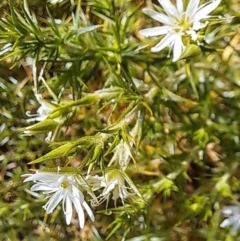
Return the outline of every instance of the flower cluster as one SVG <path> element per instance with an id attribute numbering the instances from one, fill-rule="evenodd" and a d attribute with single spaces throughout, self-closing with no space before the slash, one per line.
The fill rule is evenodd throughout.
<path id="1" fill-rule="evenodd" d="M 111 195 L 116 207 L 116 202 L 119 197 L 124 205 L 124 199 L 134 196 L 134 193 L 129 192 L 128 189 L 131 189 L 132 184 L 122 171 L 115 169 L 108 172 L 103 177 L 97 176 L 87 176 L 85 180 L 78 174 L 66 173 L 60 173 L 61 168 L 58 168 L 58 173 L 42 172 L 36 171 L 36 174 L 25 174 L 22 176 L 27 178 L 23 181 L 25 182 L 32 181 L 36 183 L 31 187 L 31 191 L 41 191 L 49 198 L 47 202 L 42 208 L 49 214 L 52 213 L 60 202 L 62 202 L 62 208 L 66 218 L 66 222 L 69 226 L 72 216 L 74 207 L 78 216 L 80 228 L 83 228 L 85 223 L 85 217 L 83 209 L 84 208 L 92 221 L 95 220 L 93 212 L 85 200 L 82 190 L 85 190 L 92 198 L 92 204 L 95 206 L 100 204 L 107 200 L 107 206 Z M 97 199 L 90 189 L 97 190 L 103 188 L 102 192 Z M 125 180 L 130 184 L 130 187 L 126 187 Z M 140 195 L 137 191 L 135 194 Z M 136 190 L 134 186 L 132 190 Z"/>

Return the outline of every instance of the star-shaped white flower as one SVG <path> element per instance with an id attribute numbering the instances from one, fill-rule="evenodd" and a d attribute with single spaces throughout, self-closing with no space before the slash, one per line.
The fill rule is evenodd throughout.
<path id="1" fill-rule="evenodd" d="M 157 45 L 151 48 L 151 52 L 158 52 L 166 47 L 170 47 L 173 51 L 173 61 L 177 61 L 181 55 L 185 47 L 182 39 L 184 35 L 190 36 L 193 41 L 197 41 L 197 35 L 196 31 L 205 27 L 209 22 L 202 23 L 201 20 L 209 18 L 209 13 L 213 11 L 220 4 L 221 0 L 214 0 L 209 3 L 206 3 L 200 6 L 199 5 L 200 0 L 190 0 L 185 10 L 184 7 L 183 0 L 176 0 L 176 6 L 173 5 L 170 0 L 158 0 L 166 14 L 163 14 L 153 10 L 145 8 L 144 7 L 143 12 L 147 15 L 163 24 L 163 26 L 156 27 L 144 29 L 139 31 L 140 34 L 147 37 L 152 36 L 156 36 L 165 35 Z"/>
<path id="2" fill-rule="evenodd" d="M 48 214 L 52 213 L 59 203 L 62 201 L 62 206 L 64 213 L 66 217 L 66 222 L 69 226 L 72 216 L 73 210 L 73 205 L 76 210 L 78 216 L 80 228 L 84 228 L 85 218 L 83 207 L 84 207 L 92 221 L 94 221 L 94 215 L 91 209 L 88 205 L 84 199 L 83 193 L 79 190 L 80 180 L 74 175 L 66 174 L 62 174 L 42 172 L 38 172 L 34 174 L 26 174 L 22 176 L 27 177 L 24 182 L 30 181 L 34 181 L 36 183 L 31 187 L 31 191 L 43 191 L 43 193 L 50 196 L 49 200 L 43 207 Z"/>
<path id="3" fill-rule="evenodd" d="M 238 205 L 231 205 L 223 207 L 222 212 L 225 217 L 227 217 L 220 225 L 221 228 L 224 228 L 232 226 L 230 232 L 231 234 L 235 234 L 240 228 L 240 206 Z"/>

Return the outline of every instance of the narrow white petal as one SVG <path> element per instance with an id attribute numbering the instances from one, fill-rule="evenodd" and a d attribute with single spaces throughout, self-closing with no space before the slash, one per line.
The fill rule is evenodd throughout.
<path id="1" fill-rule="evenodd" d="M 171 31 L 171 27 L 167 26 L 159 26 L 161 27 L 156 27 L 144 29 L 139 31 L 140 34 L 146 37 L 153 36 L 157 36 L 161 35 L 166 34 L 170 31 Z"/>
<path id="2" fill-rule="evenodd" d="M 107 184 L 105 188 L 102 193 L 103 197 L 104 196 L 111 192 L 111 191 L 116 187 L 114 186 L 118 184 L 115 182 L 111 182 L 107 183 Z"/>
<path id="3" fill-rule="evenodd" d="M 67 195 L 66 195 L 63 201 L 63 208 L 66 218 L 66 224 L 69 225 L 71 221 L 72 215 L 72 203 L 69 196 Z"/>
<path id="4" fill-rule="evenodd" d="M 78 198 L 79 202 L 82 204 L 84 201 L 84 195 L 83 194 L 77 187 L 73 186 L 72 187 L 72 195 L 77 198 Z"/>
<path id="5" fill-rule="evenodd" d="M 230 205 L 228 206 L 226 206 L 222 208 L 222 212 L 225 216 L 229 216 L 235 213 L 236 214 L 240 212 L 240 210 L 238 206 Z"/>
<path id="6" fill-rule="evenodd" d="M 220 225 L 220 227 L 224 227 L 222 228 L 230 226 L 234 224 L 238 223 L 238 222 L 240 218 L 240 217 L 238 214 L 236 215 L 231 216 L 223 221 Z"/>
<path id="7" fill-rule="evenodd" d="M 194 21 L 198 21 L 207 17 L 208 17 L 210 16 L 206 16 L 215 9 L 217 8 L 221 1 L 222 0 L 215 0 L 215 1 L 203 7 L 200 7 L 196 14 L 194 16 Z"/>
<path id="8" fill-rule="evenodd" d="M 231 224 L 229 220 L 230 219 L 225 219 L 220 225 L 221 228 L 224 228 L 230 226 Z"/>
<path id="9" fill-rule="evenodd" d="M 151 51 L 154 52 L 158 52 L 160 51 L 171 44 L 175 37 L 175 35 L 171 34 L 167 34 L 157 45 L 151 48 Z"/>
<path id="10" fill-rule="evenodd" d="M 46 210 L 46 212 L 49 214 L 53 212 L 53 211 L 62 199 L 64 195 L 63 190 L 59 190 L 61 191 L 56 192 L 49 200 L 45 206 L 42 207 Z"/>
<path id="11" fill-rule="evenodd" d="M 36 174 L 31 174 L 31 176 L 30 176 L 24 180 L 24 182 L 31 181 L 38 181 L 46 183 L 47 182 L 52 182 L 50 183 L 56 182 L 59 176 L 58 174 L 50 173 L 34 173 Z"/>
<path id="12" fill-rule="evenodd" d="M 173 26 L 175 25 L 172 19 L 166 15 L 162 14 L 150 9 L 144 8 L 142 11 L 147 15 L 156 20 L 157 21 L 158 21 L 168 26 Z"/>
<path id="13" fill-rule="evenodd" d="M 115 188 L 112 193 L 113 194 L 112 199 L 116 201 L 120 196 L 121 190 L 119 186 Z"/>
<path id="14" fill-rule="evenodd" d="M 186 16 L 188 16 L 191 20 L 192 18 L 195 14 L 198 8 L 199 2 L 199 0 L 190 0 L 190 2 L 188 4 L 186 11 Z"/>
<path id="15" fill-rule="evenodd" d="M 173 52 L 173 59 L 172 61 L 174 62 L 178 60 L 182 53 L 184 45 L 183 46 L 181 35 L 176 35 L 176 37 L 174 41 Z"/>
<path id="16" fill-rule="evenodd" d="M 122 190 L 122 191 L 123 198 L 127 198 L 132 195 L 127 191 L 127 187 L 123 187 Z"/>
<path id="17" fill-rule="evenodd" d="M 175 17 L 179 17 L 179 14 L 176 8 L 171 2 L 170 0 L 158 0 L 158 1 L 163 8 L 166 13 L 170 16 L 173 17 L 171 16 Z"/>
<path id="18" fill-rule="evenodd" d="M 183 0 L 176 0 L 177 9 L 179 13 L 180 16 L 184 11 Z"/>
<path id="19" fill-rule="evenodd" d="M 55 192 L 60 189 L 52 186 L 47 185 L 49 184 L 38 183 L 36 184 L 35 184 L 31 187 L 31 191 L 43 191 L 49 193 Z"/>
<path id="20" fill-rule="evenodd" d="M 79 200 L 77 199 L 79 198 L 74 197 L 73 196 L 72 201 L 74 205 L 78 215 L 79 223 L 80 228 L 83 228 L 85 223 L 85 218 L 82 206 L 81 205 Z"/>
<path id="21" fill-rule="evenodd" d="M 94 223 L 95 219 L 95 218 L 93 213 L 91 209 L 88 204 L 84 201 L 82 205 L 83 205 L 83 206 L 87 212 L 90 218 Z"/>

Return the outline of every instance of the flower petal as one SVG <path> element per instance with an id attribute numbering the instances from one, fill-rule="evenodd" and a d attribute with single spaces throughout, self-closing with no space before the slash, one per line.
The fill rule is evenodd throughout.
<path id="1" fill-rule="evenodd" d="M 175 35 L 176 37 L 174 41 L 173 50 L 173 59 L 172 61 L 174 62 L 178 60 L 181 55 L 183 51 L 184 46 L 182 41 L 182 37 L 181 34 L 176 35 L 178 34 Z"/>
<path id="2" fill-rule="evenodd" d="M 199 0 L 190 0 L 190 2 L 188 4 L 186 11 L 186 16 L 187 16 L 191 19 L 193 18 L 198 8 L 199 2 Z"/>
<path id="3" fill-rule="evenodd" d="M 24 182 L 31 181 L 37 181 L 45 183 L 48 182 L 52 183 L 57 182 L 57 180 L 59 177 L 59 175 L 54 173 L 41 173 L 38 172 L 34 174 L 26 174 L 22 175 L 23 177 L 27 176 L 27 177 L 24 181 Z"/>
<path id="4" fill-rule="evenodd" d="M 72 201 L 76 210 L 78 215 L 79 223 L 80 228 L 83 228 L 85 223 L 85 218 L 82 206 L 81 207 L 80 200 L 76 197 L 72 197 Z"/>
<path id="5" fill-rule="evenodd" d="M 113 195 L 112 196 L 112 200 L 116 200 L 115 201 L 120 197 L 121 191 L 120 186 L 119 186 L 115 188 L 112 193 Z"/>
<path id="6" fill-rule="evenodd" d="M 181 0 L 176 0 L 177 9 L 180 16 L 183 12 L 184 12 L 183 1 Z"/>
<path id="7" fill-rule="evenodd" d="M 224 220 L 220 225 L 221 228 L 225 228 L 231 225 L 233 223 L 230 222 L 228 218 Z"/>
<path id="8" fill-rule="evenodd" d="M 47 184 L 41 183 L 37 183 L 35 184 L 31 187 L 31 191 L 43 191 L 48 194 L 54 192 L 58 191 L 59 189 L 59 187 L 50 186 Z"/>
<path id="9" fill-rule="evenodd" d="M 66 224 L 69 225 L 71 221 L 72 215 L 72 203 L 70 198 L 69 195 L 66 195 L 63 200 L 63 210 L 66 217 Z"/>
<path id="10" fill-rule="evenodd" d="M 168 26 L 175 26 L 174 22 L 173 21 L 169 16 L 162 14 L 150 9 L 144 8 L 142 11 L 147 15 L 159 22 L 160 22 Z"/>
<path id="11" fill-rule="evenodd" d="M 82 204 L 85 209 L 87 212 L 90 218 L 94 223 L 95 219 L 95 218 L 93 213 L 91 209 L 88 204 L 84 201 Z"/>
<path id="12" fill-rule="evenodd" d="M 79 198 L 78 199 L 81 204 L 84 202 L 84 195 L 83 194 L 77 187 L 73 186 L 72 187 L 72 193 L 73 197 Z"/>
<path id="13" fill-rule="evenodd" d="M 179 14 L 176 8 L 171 2 L 170 0 L 158 0 L 158 1 L 163 8 L 165 12 L 166 12 L 168 16 L 176 18 L 180 17 L 179 16 Z"/>
<path id="14" fill-rule="evenodd" d="M 173 39 L 174 41 L 175 35 L 173 34 L 167 34 L 157 45 L 151 48 L 151 51 L 154 52 L 158 52 L 165 48 L 166 47 L 172 44 Z"/>
<path id="15" fill-rule="evenodd" d="M 65 190 L 61 190 L 57 192 L 56 192 L 43 207 L 46 211 L 49 214 L 53 212 L 53 211 L 62 199 L 64 196 L 65 195 L 63 191 Z"/>
<path id="16" fill-rule="evenodd" d="M 231 205 L 227 205 L 229 206 L 226 206 L 222 208 L 222 212 L 225 216 L 229 216 L 235 214 L 233 213 L 238 213 L 239 211 L 239 207 L 237 206 Z"/>
<path id="17" fill-rule="evenodd" d="M 159 26 L 161 27 L 156 27 L 144 29 L 139 31 L 139 35 L 140 34 L 146 37 L 153 36 L 157 36 L 161 35 L 166 34 L 170 31 L 171 31 L 171 27 L 167 26 Z"/>
<path id="18" fill-rule="evenodd" d="M 197 12 L 194 16 L 194 21 L 198 21 L 205 18 L 209 17 L 210 16 L 206 16 L 215 9 L 217 8 L 221 1 L 222 0 L 215 0 L 215 1 L 203 7 L 200 6 Z"/>
<path id="19" fill-rule="evenodd" d="M 117 184 L 118 186 L 117 182 L 113 181 L 112 182 L 108 182 L 106 186 L 102 192 L 102 196 L 104 196 L 111 192 L 115 187 Z"/>

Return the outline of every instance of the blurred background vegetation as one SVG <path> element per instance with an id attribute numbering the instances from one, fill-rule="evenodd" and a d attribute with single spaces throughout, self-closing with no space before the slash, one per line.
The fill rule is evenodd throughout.
<path id="1" fill-rule="evenodd" d="M 233 200 L 239 200 L 240 176 L 239 168 L 240 144 L 239 136 L 240 128 L 240 47 L 239 16 L 240 2 L 236 0 L 223 0 L 205 31 L 206 41 L 197 53 L 175 63 L 168 57 L 168 49 L 158 53 L 151 53 L 148 49 L 156 43 L 156 39 L 145 39 L 137 33 L 140 29 L 156 25 L 156 22 L 143 15 L 141 8 L 151 5 L 151 1 L 93 0 L 64 0 L 55 5 L 43 0 L 23 1 L 2 0 L 0 4 L 0 114 L 0 240 L 12 241 L 19 240 L 97 240 L 162 241 L 192 240 L 190 241 L 240 240 L 237 236 L 230 236 L 228 230 L 219 228 L 219 224 L 222 220 L 221 208 Z M 109 100 L 102 100 L 76 107 L 73 112 L 55 134 L 55 142 L 66 141 L 85 136 L 93 135 L 107 127 L 110 122 L 114 124 L 125 110 L 138 106 L 141 112 L 141 126 L 138 143 L 132 151 L 137 164 L 130 162 L 127 172 L 148 203 L 140 203 L 129 199 L 124 208 L 119 201 L 117 209 L 111 202 L 109 211 L 105 212 L 105 204 L 94 209 L 96 220 L 93 224 L 89 221 L 81 231 L 75 218 L 71 225 L 67 226 L 60 206 L 52 215 L 47 216 L 42 208 L 44 201 L 42 195 L 32 196 L 28 190 L 31 184 L 23 182 L 22 174 L 45 166 L 52 167 L 68 165 L 77 167 L 88 152 L 88 148 L 70 160 L 66 158 L 58 158 L 35 164 L 27 164 L 47 153 L 54 148 L 45 141 L 46 134 L 28 136 L 16 130 L 30 125 L 26 112 L 35 113 L 39 106 L 33 91 L 41 93 L 45 100 L 53 100 L 52 91 L 61 102 L 80 99 L 86 94 L 109 87 L 119 87 L 122 91 L 114 104 Z M 99 161 L 101 166 L 106 166 L 112 156 L 104 156 Z M 123 135 L 134 126 L 131 122 L 119 135 Z M 95 29 L 91 29 L 91 25 L 100 25 Z"/>

